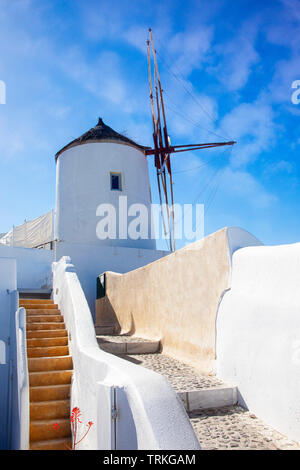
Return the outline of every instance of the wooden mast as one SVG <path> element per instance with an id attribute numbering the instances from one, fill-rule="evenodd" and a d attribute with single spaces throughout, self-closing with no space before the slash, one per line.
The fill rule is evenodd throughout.
<path id="1" fill-rule="evenodd" d="M 159 87 L 159 95 L 160 99 L 164 125 L 163 130 L 164 142 L 164 146 L 166 149 L 166 153 L 161 155 L 162 170 L 164 175 L 166 199 L 167 209 L 168 207 L 168 198 L 166 178 L 165 169 L 165 162 L 168 171 L 170 182 L 171 204 L 171 208 L 170 210 L 171 214 L 173 237 L 173 243 L 170 238 L 171 250 L 175 250 L 175 235 L 174 206 L 173 183 L 172 177 L 171 164 L 169 153 L 167 151 L 169 144 L 169 136 L 168 136 L 166 119 L 162 88 L 157 61 L 156 51 L 154 47 L 152 33 L 151 29 L 149 29 L 149 34 L 153 53 L 156 75 Z M 157 101 L 158 99 L 158 93 L 157 95 Z M 169 219 L 170 217 L 169 213 L 168 211 Z"/>
<path id="2" fill-rule="evenodd" d="M 164 102 L 163 98 L 163 94 L 157 61 L 156 51 L 154 47 L 152 32 L 149 27 L 149 36 L 151 41 L 147 40 L 147 53 L 149 78 L 150 96 L 153 126 L 153 136 L 154 148 L 145 150 L 145 156 L 154 155 L 157 174 L 158 187 L 161 209 L 164 231 L 167 236 L 167 229 L 164 215 L 164 211 L 161 188 L 163 189 L 167 215 L 167 221 L 169 238 L 170 250 L 175 251 L 175 235 L 174 204 L 173 181 L 172 175 L 170 154 L 194 150 L 225 146 L 230 146 L 235 145 L 236 141 L 192 144 L 178 145 L 172 146 L 168 135 Z M 155 110 L 153 95 L 152 72 L 150 52 L 150 41 L 154 60 L 154 78 L 156 98 L 156 113 Z M 161 128 L 161 113 L 163 118 L 163 132 Z M 170 192 L 171 207 L 169 207 L 169 194 Z M 166 168 L 169 177 L 167 182 Z"/>
<path id="3" fill-rule="evenodd" d="M 160 122 L 156 116 L 155 112 L 153 96 L 152 74 L 150 54 L 150 43 L 147 39 L 147 50 L 148 64 L 149 78 L 150 96 L 152 116 L 153 126 L 153 136 L 154 146 L 153 153 L 155 156 L 155 165 L 157 169 L 157 179 L 160 204 L 162 210 L 162 214 L 163 226 L 165 235 L 167 235 L 167 231 L 165 219 L 163 210 L 163 206 L 161 188 L 160 179 L 161 175 L 160 175 L 158 170 L 160 167 L 160 155 L 158 149 L 158 134 L 160 137 L 160 146 L 164 145 L 161 140 L 161 136 L 159 132 L 159 122 Z M 157 110 L 159 110 L 158 103 L 157 105 Z M 170 242 L 170 247 L 172 252 L 171 244 Z"/>

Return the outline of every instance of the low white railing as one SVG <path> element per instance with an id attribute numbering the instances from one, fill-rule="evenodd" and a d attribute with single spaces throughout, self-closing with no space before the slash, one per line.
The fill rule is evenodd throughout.
<path id="1" fill-rule="evenodd" d="M 18 387 L 18 398 L 20 422 L 20 450 L 29 450 L 29 379 L 27 358 L 26 335 L 26 310 L 23 308 L 19 308 L 16 313 L 16 323 L 17 365 Z"/>
<path id="2" fill-rule="evenodd" d="M 11 307 L 12 313 L 11 334 L 11 350 L 10 375 L 12 379 L 10 385 L 10 438 L 11 442 L 10 447 L 15 450 L 29 450 L 29 380 L 27 358 L 26 335 L 26 312 L 24 308 L 18 308 L 18 291 L 11 292 L 12 305 Z"/>
<path id="3" fill-rule="evenodd" d="M 71 408 L 76 407 L 80 408 L 82 427 L 89 421 L 94 422 L 87 435 L 77 447 L 79 449 L 160 449 L 182 449 L 191 450 L 201 449 L 182 404 L 164 377 L 160 375 L 100 350 L 97 341 L 91 313 L 73 265 L 67 256 L 53 265 L 53 285 L 54 301 L 59 305 L 68 331 L 70 351 L 72 355 L 74 368 L 71 391 Z"/>

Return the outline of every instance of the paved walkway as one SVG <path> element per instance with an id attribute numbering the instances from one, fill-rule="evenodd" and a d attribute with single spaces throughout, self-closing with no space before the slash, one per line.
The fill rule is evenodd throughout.
<path id="1" fill-rule="evenodd" d="M 249 412 L 238 406 L 207 410 L 190 413 L 190 420 L 203 450 L 300 450 L 300 446 L 296 443 L 289 440 L 284 436 L 265 424 Z"/>
<path id="2" fill-rule="evenodd" d="M 218 387 L 224 385 L 223 382 L 218 379 L 214 376 L 207 376 L 201 375 L 192 367 L 180 361 L 176 360 L 165 354 L 143 354 L 139 355 L 135 355 L 119 356 L 144 367 L 152 370 L 165 376 L 172 387 L 176 392 L 196 390 L 205 388 Z"/>
<path id="3" fill-rule="evenodd" d="M 294 442 L 289 440 L 284 436 L 265 424 L 251 413 L 238 406 L 232 406 L 215 409 L 210 409 L 200 410 L 190 413 L 190 420 L 203 450 L 296 450 L 300 450 L 300 445 Z M 201 375 L 192 367 L 180 361 L 174 359 L 165 354 L 144 354 L 140 355 L 122 355 L 121 357 L 136 364 L 152 370 L 165 376 L 174 390 L 178 392 L 214 388 L 224 385 L 222 381 L 213 376 L 207 376 Z"/>

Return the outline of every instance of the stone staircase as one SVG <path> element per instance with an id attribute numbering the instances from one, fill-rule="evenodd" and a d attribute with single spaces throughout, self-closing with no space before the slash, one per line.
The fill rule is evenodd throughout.
<path id="1" fill-rule="evenodd" d="M 128 335 L 121 335 L 113 334 L 113 326 L 98 327 L 96 331 L 99 347 L 107 352 L 114 354 L 126 360 L 159 373 L 165 376 L 183 404 L 203 450 L 272 450 L 295 449 L 300 450 L 300 445 L 290 440 L 265 424 L 249 411 L 241 407 L 238 403 L 238 391 L 236 387 L 225 384 L 213 375 L 201 375 L 196 369 L 161 352 L 160 341 L 155 342 Z"/>
<path id="2" fill-rule="evenodd" d="M 30 450 L 65 450 L 71 447 L 70 402 L 70 388 L 72 373 L 72 358 L 69 353 L 68 337 L 63 318 L 57 306 L 52 300 L 43 298 L 24 298 L 20 298 L 19 305 L 26 309 L 27 354 L 28 360 L 30 395 Z"/>

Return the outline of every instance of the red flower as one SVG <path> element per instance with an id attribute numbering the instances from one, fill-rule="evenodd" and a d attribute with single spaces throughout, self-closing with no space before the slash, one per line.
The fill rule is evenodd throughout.
<path id="1" fill-rule="evenodd" d="M 81 438 L 81 439 L 77 440 L 78 438 L 78 423 L 82 423 L 79 418 L 81 415 L 80 409 L 78 407 L 74 407 L 71 414 L 70 419 L 73 432 L 72 445 L 72 450 L 76 450 L 76 445 L 80 443 L 86 436 L 94 423 L 91 421 L 88 422 L 86 431 Z M 58 430 L 60 426 L 59 423 L 55 422 L 57 423 L 53 423 L 53 429 Z"/>
<path id="2" fill-rule="evenodd" d="M 77 422 L 81 423 L 80 419 L 79 418 L 80 414 L 81 415 L 80 409 L 78 407 L 74 407 L 72 411 L 72 413 L 70 417 L 71 422 L 74 423 L 74 421 Z"/>

